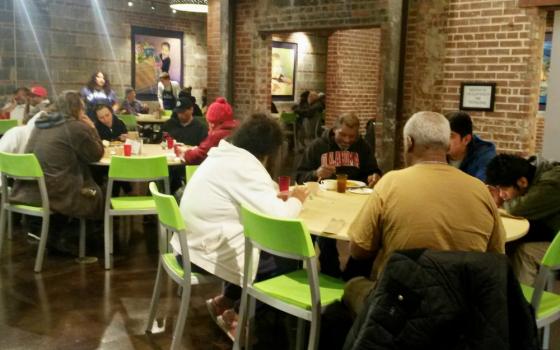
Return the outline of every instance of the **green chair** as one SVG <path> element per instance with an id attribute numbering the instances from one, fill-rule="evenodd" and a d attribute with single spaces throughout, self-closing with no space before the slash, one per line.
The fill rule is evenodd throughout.
<path id="1" fill-rule="evenodd" d="M 254 318 L 256 299 L 299 318 L 298 323 L 298 345 L 303 343 L 303 332 L 304 320 L 311 321 L 308 349 L 316 349 L 318 345 L 321 313 L 327 305 L 341 299 L 344 287 L 343 281 L 327 276 L 318 273 L 317 259 L 311 238 L 308 230 L 300 220 L 274 218 L 256 212 L 242 205 L 241 214 L 245 237 L 245 255 L 243 287 L 239 319 L 234 349 L 240 349 L 241 338 L 246 322 Z M 252 282 L 253 270 L 253 247 L 286 258 L 302 260 L 308 268 L 299 270 L 258 282 Z M 250 331 L 255 327 L 249 326 L 246 339 L 247 344 L 251 344 Z"/>
<path id="2" fill-rule="evenodd" d="M 176 200 L 170 195 L 160 194 L 155 183 L 151 181 L 149 188 L 156 206 L 160 227 L 159 232 L 170 231 L 176 233 L 179 239 L 182 255 L 182 267 L 178 262 L 173 253 L 160 253 L 159 258 L 157 274 L 150 306 L 150 308 L 146 332 L 150 333 L 155 319 L 158 304 L 163 280 L 163 272 L 167 273 L 168 276 L 182 288 L 181 303 L 178 317 L 173 334 L 171 349 L 179 349 L 182 335 L 184 328 L 188 310 L 191 291 L 191 285 L 199 284 L 198 274 L 192 274 L 191 269 L 185 223 L 180 213 Z"/>
<path id="3" fill-rule="evenodd" d="M 44 253 L 48 237 L 50 214 L 49 201 L 44 176 L 41 166 L 34 154 L 13 154 L 0 152 L 0 165 L 2 181 L 2 195 L 0 211 L 0 253 L 2 248 L 7 220 L 8 224 L 8 235 L 10 239 L 12 235 L 12 214 L 13 212 L 42 218 L 42 224 L 39 244 L 34 269 L 35 272 L 41 272 L 44 257 Z M 7 185 L 9 179 L 31 181 L 37 181 L 42 205 L 38 206 L 9 203 L 10 190 Z M 79 258 L 85 258 L 85 220 L 80 220 L 80 229 Z"/>
<path id="4" fill-rule="evenodd" d="M 3 120 L 0 120 L 0 135 L 2 135 L 12 128 L 18 126 L 18 121 L 14 119 L 7 119 Z"/>
<path id="5" fill-rule="evenodd" d="M 110 163 L 108 177 L 107 192 L 105 204 L 104 227 L 105 263 L 105 269 L 110 269 L 112 265 L 113 243 L 113 216 L 124 216 L 153 215 L 157 214 L 155 204 L 151 196 L 133 196 L 111 197 L 114 181 L 136 182 L 163 181 L 164 185 L 164 193 L 170 193 L 169 187 L 168 168 L 166 157 L 159 156 L 153 157 L 131 157 L 113 156 Z"/>
<path id="6" fill-rule="evenodd" d="M 293 139 L 293 143 L 294 151 L 298 151 L 297 132 L 297 127 L 296 122 L 298 115 L 294 112 L 283 112 L 280 114 L 280 118 L 282 122 L 286 127 L 290 127 L 292 129 L 288 131 L 287 131 L 286 135 L 290 136 L 291 135 Z"/>
<path id="7" fill-rule="evenodd" d="M 198 169 L 199 165 L 187 165 L 186 168 L 186 180 L 187 184 L 188 182 L 192 177 L 196 171 Z"/>
<path id="8" fill-rule="evenodd" d="M 128 131 L 137 131 L 137 123 L 136 116 L 131 114 L 122 114 L 117 116 L 126 126 Z"/>
<path id="9" fill-rule="evenodd" d="M 536 279 L 533 287 L 521 284 L 521 286 L 526 299 L 530 302 L 535 312 L 537 327 L 544 328 L 543 337 L 543 349 L 548 349 L 549 345 L 550 331 L 550 324 L 559 319 L 560 319 L 560 295 L 551 292 L 554 285 L 556 271 L 560 270 L 560 233 L 555 237 L 542 260 L 538 275 Z"/>
<path id="10" fill-rule="evenodd" d="M 164 110 L 162 114 L 162 117 L 165 118 L 170 118 L 173 112 L 172 110 Z"/>

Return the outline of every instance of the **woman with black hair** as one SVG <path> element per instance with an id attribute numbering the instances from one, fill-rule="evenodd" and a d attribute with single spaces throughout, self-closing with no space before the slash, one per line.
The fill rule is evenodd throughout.
<path id="1" fill-rule="evenodd" d="M 86 113 L 92 120 L 96 120 L 95 112 L 94 109 L 96 105 L 107 105 L 112 107 L 113 111 L 117 111 L 118 107 L 117 98 L 115 93 L 112 89 L 107 75 L 101 71 L 96 71 L 91 77 L 86 85 L 80 92 L 83 99 L 86 105 Z"/>

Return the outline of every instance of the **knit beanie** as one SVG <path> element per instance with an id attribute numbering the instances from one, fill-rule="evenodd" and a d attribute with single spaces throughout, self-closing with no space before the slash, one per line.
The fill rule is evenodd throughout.
<path id="1" fill-rule="evenodd" d="M 218 97 L 215 102 L 210 105 L 207 110 L 206 117 L 207 121 L 212 123 L 223 122 L 233 119 L 233 113 L 231 105 L 222 97 Z"/>

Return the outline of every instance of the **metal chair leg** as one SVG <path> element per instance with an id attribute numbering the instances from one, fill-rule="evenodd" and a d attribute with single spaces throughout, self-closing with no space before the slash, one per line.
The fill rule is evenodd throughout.
<path id="1" fill-rule="evenodd" d="M 43 260 L 48 236 L 49 226 L 49 222 L 50 218 L 48 214 L 43 216 L 42 223 L 41 234 L 37 254 L 34 269 L 35 272 L 41 272 L 42 268 Z"/>
<path id="2" fill-rule="evenodd" d="M 313 312 L 311 322 L 309 336 L 308 349 L 312 350 L 316 350 L 318 347 L 318 345 L 320 337 L 320 324 L 321 318 L 320 311 L 316 312 Z"/>
<path id="3" fill-rule="evenodd" d="M 113 234 L 111 224 L 112 216 L 108 215 L 105 215 L 104 226 L 104 247 L 105 269 L 107 270 L 111 269 L 112 263 L 111 259 L 112 251 L 112 239 L 111 239 Z"/>
<path id="4" fill-rule="evenodd" d="M 305 330 L 305 320 L 298 317 L 297 328 L 296 345 L 296 349 L 301 350 L 302 350 L 304 346 L 305 336 L 304 332 Z"/>
<path id="5" fill-rule="evenodd" d="M 79 258 L 84 258 L 85 256 L 86 246 L 85 248 L 86 242 L 86 223 L 85 219 L 80 219 L 80 229 L 79 248 Z"/>
<path id="6" fill-rule="evenodd" d="M 543 328 L 542 348 L 544 350 L 548 350 L 550 347 L 550 325 L 548 325 Z"/>
<path id="7" fill-rule="evenodd" d="M 174 332 L 171 347 L 172 350 L 180 349 L 181 340 L 183 333 L 188 312 L 191 290 L 190 283 L 189 285 L 184 286 L 182 295 L 180 308 L 176 326 Z"/>
<path id="8" fill-rule="evenodd" d="M 2 208 L 0 208 L 0 253 L 1 255 L 4 239 L 5 241 L 5 236 L 6 228 L 5 230 L 6 222 L 6 210 Z"/>
<path id="9" fill-rule="evenodd" d="M 158 268 L 154 288 L 150 305 L 148 321 L 146 327 L 146 332 L 151 332 L 156 314 L 157 308 L 159 301 L 161 289 L 162 277 L 163 269 L 161 257 L 158 262 Z"/>
<path id="10" fill-rule="evenodd" d="M 8 230 L 8 239 L 12 240 L 13 238 L 13 213 L 10 211 L 7 212 Z"/>
<path id="11" fill-rule="evenodd" d="M 245 289 L 242 293 L 241 302 L 239 310 L 238 324 L 236 332 L 236 335 L 233 347 L 234 350 L 239 350 L 242 346 L 246 346 L 247 339 L 242 339 L 242 335 L 245 333 L 244 328 L 246 327 L 247 319 L 247 312 L 248 300 L 249 296 Z M 243 340 L 245 341 L 245 345 L 241 345 Z"/>

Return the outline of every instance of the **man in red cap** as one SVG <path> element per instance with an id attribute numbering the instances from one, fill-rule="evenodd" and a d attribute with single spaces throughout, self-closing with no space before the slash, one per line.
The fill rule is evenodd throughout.
<path id="1" fill-rule="evenodd" d="M 220 141 L 221 140 L 229 136 L 234 128 L 238 126 L 238 121 L 233 118 L 233 111 L 231 105 L 222 97 L 218 97 L 208 108 L 206 115 L 206 119 L 209 127 L 208 135 L 198 146 L 190 148 L 188 147 L 181 147 L 179 156 L 188 164 L 198 165 L 205 159 L 210 148 L 217 146 Z"/>
<path id="2" fill-rule="evenodd" d="M 48 99 L 48 92 L 43 86 L 37 85 L 31 87 L 28 100 L 28 105 L 26 109 L 26 115 L 24 118 L 24 123 L 25 123 L 36 114 L 41 111 L 45 110 L 50 103 Z"/>

